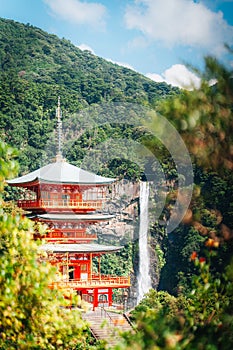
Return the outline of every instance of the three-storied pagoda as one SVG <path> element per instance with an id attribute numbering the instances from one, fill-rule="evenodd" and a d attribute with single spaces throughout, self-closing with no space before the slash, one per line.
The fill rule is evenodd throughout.
<path id="1" fill-rule="evenodd" d="M 129 277 L 105 275 L 101 275 L 101 255 L 119 251 L 123 247 L 101 245 L 93 242 L 97 239 L 96 234 L 90 233 L 88 229 L 91 225 L 101 222 L 111 220 L 114 216 L 101 213 L 107 189 L 116 179 L 103 177 L 84 170 L 70 164 L 62 158 L 60 100 L 58 100 L 57 116 L 58 122 L 57 132 L 58 136 L 58 150 L 56 161 L 26 175 L 8 181 L 9 185 L 25 188 L 24 197 L 18 200 L 18 206 L 25 210 L 30 219 L 48 224 L 48 233 L 43 238 L 47 242 L 40 247 L 46 254 L 46 258 L 57 267 L 59 278 L 51 284 L 51 288 L 59 288 L 77 291 L 81 298 L 91 303 L 96 307 L 100 305 L 112 306 L 112 288 L 128 288 L 130 284 Z M 93 260 L 96 256 L 98 260 L 97 273 L 93 268 Z"/>

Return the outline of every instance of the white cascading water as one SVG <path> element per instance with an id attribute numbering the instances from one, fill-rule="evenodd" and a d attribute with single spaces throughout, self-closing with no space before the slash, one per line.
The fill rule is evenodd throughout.
<path id="1" fill-rule="evenodd" d="M 149 216 L 148 212 L 149 196 L 149 182 L 140 182 L 140 216 L 139 239 L 139 272 L 137 280 L 138 284 L 137 299 L 137 303 L 139 303 L 145 294 L 148 292 L 151 287 L 151 280 L 149 272 L 150 263 L 148 245 L 148 236 Z"/>

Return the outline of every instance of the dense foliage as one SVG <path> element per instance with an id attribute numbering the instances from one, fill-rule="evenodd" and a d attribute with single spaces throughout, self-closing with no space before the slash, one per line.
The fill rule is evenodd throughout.
<path id="1" fill-rule="evenodd" d="M 185 295 L 180 294 L 176 297 L 170 295 L 166 292 L 157 292 L 152 290 L 133 311 L 131 316 L 133 320 L 137 320 L 137 332 L 134 334 L 123 334 L 124 342 L 115 349 L 129 349 L 133 348 L 143 350 L 162 349 L 169 350 L 173 349 L 180 350 L 206 349 L 215 350 L 221 349 L 230 350 L 233 344 L 232 331 L 233 324 L 232 303 L 233 290 L 232 287 L 232 264 L 226 269 L 225 273 L 217 276 L 210 273 L 210 262 L 203 258 L 193 254 L 192 259 L 198 271 L 198 275 L 192 279 L 192 288 L 190 292 Z"/>
<path id="2" fill-rule="evenodd" d="M 175 275 L 176 283 L 179 278 L 178 274 L 183 278 L 185 273 L 188 279 L 190 274 L 189 266 L 184 264 L 192 248 L 199 253 L 201 243 L 206 236 L 210 236 L 219 247 L 219 257 L 215 259 L 214 270 L 223 271 L 224 267 L 229 264 L 232 253 L 233 228 L 232 223 L 233 190 L 232 171 L 232 152 L 233 102 L 232 98 L 233 94 L 232 71 L 223 66 L 213 58 L 207 56 L 205 72 L 200 89 L 191 92 L 185 91 L 178 97 L 165 101 L 158 107 L 158 111 L 171 120 L 180 132 L 186 143 L 193 159 L 195 185 L 190 207 L 183 221 L 185 226 L 177 228 L 170 237 L 169 259 L 179 262 L 174 269 L 179 273 Z M 208 80 L 217 81 L 213 87 L 208 84 Z M 164 272 L 168 272 L 166 266 Z"/>
<path id="3" fill-rule="evenodd" d="M 0 19 L 1 32 L 0 43 L 0 121 L 1 135 L 7 142 L 21 150 L 20 158 L 21 172 L 38 168 L 46 142 L 54 128 L 56 123 L 55 116 L 55 110 L 58 96 L 61 96 L 62 102 L 63 118 L 71 117 L 75 113 L 90 105 L 111 102 L 131 102 L 145 105 L 154 104 L 160 99 L 178 92 L 178 90 L 164 83 L 156 83 L 134 71 L 114 64 L 96 56 L 87 51 L 82 51 L 67 40 L 56 37 L 30 25 L 26 25 L 9 20 Z M 76 153 L 75 158 L 80 157 L 80 153 Z"/>
<path id="4" fill-rule="evenodd" d="M 200 89 L 190 92 L 185 92 L 179 97 L 163 102 L 157 110 L 171 120 L 176 126 L 184 138 L 193 158 L 195 175 L 195 185 L 191 205 L 185 216 L 181 225 L 169 235 L 165 235 L 161 245 L 164 251 L 166 263 L 162 271 L 160 288 L 167 290 L 174 295 L 170 295 L 163 291 L 156 292 L 152 291 L 146 296 L 132 314 L 132 318 L 136 320 L 138 332 L 134 335 L 124 335 L 125 345 L 121 345 L 121 349 L 179 349 L 208 349 L 213 350 L 222 349 L 231 350 L 233 343 L 232 333 L 233 327 L 232 299 L 233 295 L 232 262 L 233 235 L 232 224 L 232 157 L 233 95 L 232 72 L 209 56 L 206 60 L 206 72 Z M 215 86 L 210 86 L 206 81 L 206 77 L 216 80 Z"/>

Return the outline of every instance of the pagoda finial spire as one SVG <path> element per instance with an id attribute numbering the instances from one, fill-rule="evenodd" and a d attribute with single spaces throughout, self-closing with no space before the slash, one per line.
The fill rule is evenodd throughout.
<path id="1" fill-rule="evenodd" d="M 60 95 L 58 98 L 58 105 L 56 110 L 57 124 L 57 131 L 56 129 L 57 135 L 57 147 L 56 162 L 61 162 L 63 160 L 62 151 L 62 122 L 61 118 L 62 114 L 61 115 L 60 100 Z"/>

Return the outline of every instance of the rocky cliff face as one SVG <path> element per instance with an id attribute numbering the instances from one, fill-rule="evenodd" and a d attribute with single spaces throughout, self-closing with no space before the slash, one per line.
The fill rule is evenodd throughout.
<path id="1" fill-rule="evenodd" d="M 105 212 L 111 214 L 115 216 L 113 219 L 106 223 L 101 223 L 91 227 L 91 232 L 95 232 L 98 234 L 99 240 L 109 241 L 109 242 L 117 244 L 123 240 L 128 240 L 135 241 L 135 234 L 137 231 L 138 224 L 139 202 L 139 183 L 131 183 L 126 180 L 121 180 L 112 186 L 112 187 L 109 191 L 103 210 Z"/>

